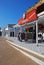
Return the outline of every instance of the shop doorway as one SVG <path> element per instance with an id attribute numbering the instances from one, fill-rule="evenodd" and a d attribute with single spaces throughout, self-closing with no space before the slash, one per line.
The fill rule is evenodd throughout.
<path id="1" fill-rule="evenodd" d="M 34 24 L 34 26 L 26 28 L 25 29 L 27 33 L 28 31 L 28 37 L 29 41 L 34 42 L 36 42 L 36 26 Z"/>
<path id="2" fill-rule="evenodd" d="M 14 32 L 10 32 L 10 37 L 14 37 Z"/>

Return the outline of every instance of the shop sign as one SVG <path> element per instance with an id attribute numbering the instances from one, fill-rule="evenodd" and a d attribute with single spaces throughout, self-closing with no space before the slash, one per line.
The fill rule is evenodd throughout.
<path id="1" fill-rule="evenodd" d="M 32 10 L 32 11 L 26 14 L 26 18 L 24 19 L 25 18 L 21 18 L 18 22 L 18 24 L 21 24 L 19 25 L 24 24 L 28 22 L 31 22 L 36 19 L 37 19 L 37 17 L 36 10 Z"/>
<path id="2" fill-rule="evenodd" d="M 32 10 L 32 11 L 26 14 L 27 23 L 28 22 L 30 22 L 36 19 L 37 19 L 37 17 L 36 10 Z"/>

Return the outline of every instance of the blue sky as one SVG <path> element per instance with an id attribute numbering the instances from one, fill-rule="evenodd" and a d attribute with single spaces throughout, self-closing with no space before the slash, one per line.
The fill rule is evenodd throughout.
<path id="1" fill-rule="evenodd" d="M 35 3 L 36 2 L 40 1 L 38 0 L 0 0 L 0 27 L 4 27 L 8 24 L 17 24 L 19 19 L 22 17 L 23 13 L 25 13 L 28 8 L 32 7 Z"/>

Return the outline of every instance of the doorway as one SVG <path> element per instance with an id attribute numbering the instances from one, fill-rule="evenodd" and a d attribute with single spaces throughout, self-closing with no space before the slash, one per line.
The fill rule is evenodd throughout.
<path id="1" fill-rule="evenodd" d="M 14 37 L 14 32 L 10 32 L 10 37 Z"/>
<path id="2" fill-rule="evenodd" d="M 2 36 L 2 32 L 0 30 L 0 36 Z"/>

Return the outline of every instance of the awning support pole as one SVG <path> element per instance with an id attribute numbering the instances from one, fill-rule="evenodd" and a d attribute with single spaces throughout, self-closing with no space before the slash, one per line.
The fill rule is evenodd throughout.
<path id="1" fill-rule="evenodd" d="M 36 44 L 38 47 L 38 22 L 36 20 Z"/>

